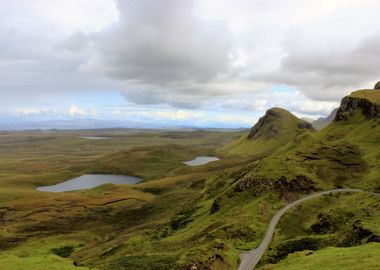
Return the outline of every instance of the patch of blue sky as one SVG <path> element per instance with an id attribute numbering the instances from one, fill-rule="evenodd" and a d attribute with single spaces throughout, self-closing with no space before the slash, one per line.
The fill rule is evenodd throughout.
<path id="1" fill-rule="evenodd" d="M 282 84 L 275 84 L 270 86 L 270 90 L 274 93 L 293 93 L 297 92 L 297 91 L 296 87 L 291 86 Z"/>

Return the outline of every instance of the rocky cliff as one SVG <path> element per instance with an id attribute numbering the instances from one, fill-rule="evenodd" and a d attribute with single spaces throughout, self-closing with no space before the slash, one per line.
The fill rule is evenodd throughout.
<path id="1" fill-rule="evenodd" d="M 360 111 L 367 119 L 372 119 L 378 117 L 380 114 L 380 91 L 370 90 L 361 90 L 354 92 L 342 99 L 341 103 L 334 120 L 335 122 L 339 122 L 348 120 L 356 111 Z"/>

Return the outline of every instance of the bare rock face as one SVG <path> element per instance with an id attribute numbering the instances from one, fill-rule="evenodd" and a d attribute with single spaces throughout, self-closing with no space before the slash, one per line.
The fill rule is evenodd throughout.
<path id="1" fill-rule="evenodd" d="M 305 129 L 314 130 L 314 129 L 311 123 L 309 123 L 305 121 L 305 122 L 300 123 L 296 126 L 300 129 Z"/>
<path id="2" fill-rule="evenodd" d="M 375 84 L 374 89 L 376 90 L 380 90 L 380 81 L 379 81 Z"/>
<path id="3" fill-rule="evenodd" d="M 268 126 L 268 130 L 266 136 L 266 137 L 271 138 L 273 138 L 278 132 L 278 128 L 272 124 L 273 120 L 277 118 L 280 118 L 280 115 L 274 110 L 268 110 L 264 116 L 259 119 L 258 123 L 254 126 L 252 128 L 248 136 L 248 139 L 255 137 L 255 136 L 263 127 L 267 125 Z"/>
<path id="4" fill-rule="evenodd" d="M 380 115 L 380 105 L 374 104 L 368 100 L 367 99 L 357 98 L 348 96 L 344 98 L 343 99 L 335 117 L 334 121 L 337 122 L 346 121 L 354 112 L 354 111 L 359 109 L 367 119 L 372 119 Z"/>

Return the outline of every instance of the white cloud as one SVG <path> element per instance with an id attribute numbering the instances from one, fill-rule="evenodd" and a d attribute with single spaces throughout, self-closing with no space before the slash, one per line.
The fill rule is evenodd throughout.
<path id="1" fill-rule="evenodd" d="M 85 110 L 74 105 L 73 105 L 69 107 L 67 113 L 71 116 L 84 116 L 88 114 Z"/>
<path id="2" fill-rule="evenodd" d="M 187 109 L 228 113 L 239 111 L 260 113 L 272 106 L 284 107 L 296 113 L 316 116 L 328 113 L 337 103 L 342 96 L 357 88 L 371 87 L 379 78 L 378 65 L 380 61 L 380 25 L 377 18 L 380 11 L 380 6 L 376 0 L 313 0 L 309 1 L 295 0 L 284 1 L 276 0 L 194 0 L 190 1 L 160 0 L 153 1 L 71 0 L 66 1 L 52 0 L 19 1 L 2 0 L 0 8 L 0 101 L 2 106 L 18 107 L 20 100 L 31 102 L 30 109 L 20 109 L 17 113 L 25 115 L 57 115 L 103 117 L 111 117 L 113 112 L 91 105 L 85 107 L 73 100 L 77 107 L 67 108 L 60 103 L 61 97 L 74 96 L 79 93 L 95 94 L 119 90 L 128 102 L 141 105 L 152 119 L 173 119 L 173 121 L 203 120 Z M 291 86 L 295 91 L 288 93 L 272 93 L 271 88 L 277 85 Z M 42 109 L 38 104 L 42 100 L 54 103 L 58 109 Z M 155 113 L 149 109 L 155 105 Z"/>
<path id="3" fill-rule="evenodd" d="M 20 107 L 4 109 L 2 111 L 3 114 L 10 114 L 17 117 L 33 117 L 50 118 L 54 118 L 54 117 L 58 118 L 87 117 L 97 117 L 97 111 L 93 108 L 86 109 L 79 107 L 75 105 L 71 105 L 70 107 L 64 108 L 39 107 Z"/>
<path id="4" fill-rule="evenodd" d="M 216 117 L 215 121 L 219 122 L 230 123 L 239 123 L 243 126 L 251 126 L 255 123 L 256 119 L 248 116 L 236 115 L 221 115 Z"/>
<path id="5" fill-rule="evenodd" d="M 322 101 L 308 100 L 292 100 L 289 107 L 291 108 L 293 112 L 302 114 L 311 115 L 317 115 L 319 116 L 326 115 L 333 111 L 333 109 L 337 108 L 339 105 L 339 103 L 335 102 Z"/>
<path id="6" fill-rule="evenodd" d="M 19 107 L 10 110 L 10 113 L 15 115 L 18 116 L 40 116 L 56 114 L 57 112 L 57 111 L 52 109 L 46 108 L 28 107 Z"/>

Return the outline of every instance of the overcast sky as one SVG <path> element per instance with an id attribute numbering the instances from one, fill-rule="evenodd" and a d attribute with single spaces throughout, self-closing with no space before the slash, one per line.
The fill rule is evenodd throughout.
<path id="1" fill-rule="evenodd" d="M 313 118 L 325 115 L 338 105 L 341 97 L 356 89 L 372 87 L 380 77 L 380 5 L 374 0 L 195 0 L 32 0 L 0 0 L 0 121 L 36 121 L 52 119 L 91 119 L 165 123 L 169 126 L 184 125 L 232 127 L 251 126 L 269 107 L 282 106 L 299 116 Z"/>

